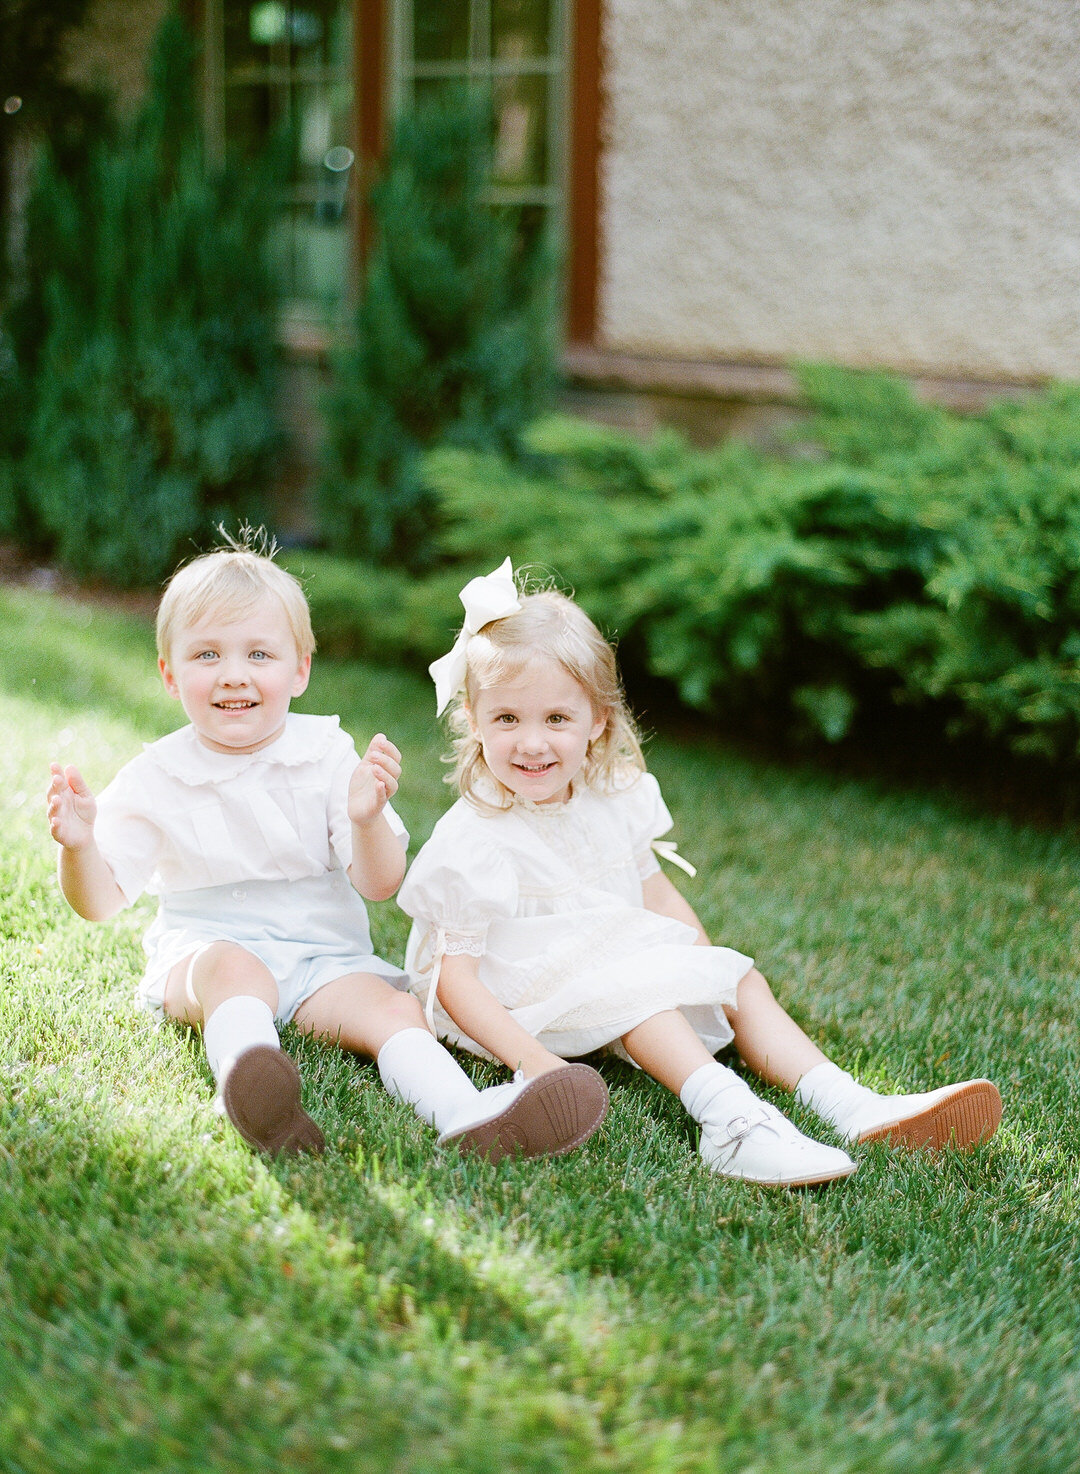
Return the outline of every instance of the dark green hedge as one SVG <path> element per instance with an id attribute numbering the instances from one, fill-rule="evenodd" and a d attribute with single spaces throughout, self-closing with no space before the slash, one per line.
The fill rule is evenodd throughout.
<path id="1" fill-rule="evenodd" d="M 0 533 L 75 572 L 121 585 L 153 584 L 213 535 L 215 521 L 259 520 L 263 492 L 284 436 L 278 412 L 277 285 L 269 260 L 270 194 L 261 175 L 242 181 L 231 173 L 207 171 L 194 104 L 195 47 L 181 20 L 170 14 L 157 35 L 146 99 L 131 123 L 101 123 L 75 168 L 68 168 L 53 146 L 44 148 L 27 212 L 26 279 L 6 314 L 0 348 Z"/>
<path id="2" fill-rule="evenodd" d="M 801 374 L 814 413 L 788 459 L 764 456 L 739 443 L 699 452 L 668 432 L 645 444 L 613 431 L 568 419 L 543 420 L 529 434 L 530 468 L 491 456 L 444 448 L 427 456 L 425 478 L 438 505 L 443 566 L 434 578 L 417 583 L 400 574 L 311 564 L 315 618 L 332 648 L 429 658 L 445 649 L 461 611 L 455 594 L 462 581 L 506 556 L 556 574 L 620 643 L 625 663 L 671 682 L 689 708 L 732 717 L 762 713 L 837 741 L 868 704 L 920 705 L 943 733 L 973 733 L 984 741 L 1067 764 L 1080 750 L 1080 387 L 1064 385 L 965 419 L 925 405 L 894 378 L 813 367 Z"/>

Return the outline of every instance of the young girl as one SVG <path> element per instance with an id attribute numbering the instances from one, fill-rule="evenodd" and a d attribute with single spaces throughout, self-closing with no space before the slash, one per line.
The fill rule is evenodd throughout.
<path id="1" fill-rule="evenodd" d="M 744 1061 L 765 1080 L 793 1090 L 849 1143 L 886 1138 L 910 1145 L 970 1145 L 991 1136 L 1000 1118 L 1000 1096 L 990 1081 L 969 1081 L 919 1095 L 879 1096 L 831 1063 L 782 1009 L 748 955 L 710 944 L 695 913 L 658 867 L 654 851 L 677 858 L 659 839 L 673 824 L 654 778 L 647 773 L 618 682 L 614 653 L 581 608 L 554 591 L 518 595 L 508 558 L 498 571 L 465 587 L 465 625 L 452 652 L 432 666 L 440 715 L 451 702 L 459 799 L 437 825 L 409 871 L 398 902 L 413 919 L 406 960 L 414 990 L 445 1037 L 538 1079 L 570 1057 L 608 1045 L 673 1090 L 701 1127 L 700 1154 L 720 1175 L 795 1187 L 844 1177 L 856 1168 L 848 1153 L 809 1139 L 712 1056 L 733 1039 Z"/>
<path id="2" fill-rule="evenodd" d="M 400 970 L 373 954 L 364 901 L 391 897 L 405 871 L 406 830 L 390 805 L 400 774 L 400 753 L 384 735 L 374 736 L 362 759 L 334 717 L 289 714 L 290 701 L 307 687 L 314 642 L 306 600 L 298 582 L 273 562 L 273 551 L 233 544 L 182 567 L 166 588 L 156 621 L 160 672 L 168 693 L 179 700 L 190 724 L 153 743 L 122 769 L 96 802 L 77 769 L 53 764 L 48 799 L 50 829 L 59 846 L 60 887 L 73 909 L 88 920 L 105 920 L 146 890 L 161 897 L 157 917 L 144 939 L 148 962 L 138 996 L 153 1014 L 201 1027 L 222 1110 L 249 1144 L 268 1153 L 322 1150 L 325 1138 L 301 1105 L 297 1068 L 280 1048 L 276 1025 L 293 1019 L 303 1031 L 377 1058 L 383 1083 L 451 1143 L 491 1155 L 568 1151 L 594 1131 L 606 1109 L 606 1089 L 596 1072 L 582 1066 L 480 1092 L 429 1031 Z"/>

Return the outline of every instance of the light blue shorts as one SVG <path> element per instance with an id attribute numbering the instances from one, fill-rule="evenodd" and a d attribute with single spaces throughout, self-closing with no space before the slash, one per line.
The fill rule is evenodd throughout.
<path id="1" fill-rule="evenodd" d="M 292 881 L 260 880 L 177 893 L 162 898 L 157 917 L 143 939 L 149 962 L 138 990 L 140 1004 L 162 1020 L 166 982 L 173 968 L 185 959 L 193 960 L 212 943 L 226 940 L 246 949 L 267 967 L 278 986 L 277 1022 L 289 1022 L 301 1004 L 325 985 L 351 973 L 372 973 L 386 978 L 394 987 L 407 988 L 407 975 L 373 953 L 366 907 L 343 870 Z M 192 992 L 188 968 L 188 997 L 197 1003 Z"/>

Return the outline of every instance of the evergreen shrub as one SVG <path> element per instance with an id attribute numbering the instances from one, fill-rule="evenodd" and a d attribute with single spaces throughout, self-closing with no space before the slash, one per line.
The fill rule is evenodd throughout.
<path id="1" fill-rule="evenodd" d="M 544 405 L 551 386 L 554 359 L 551 274 L 544 240 L 524 247 L 511 219 L 485 202 L 490 147 L 485 108 L 477 97 L 454 93 L 425 103 L 398 121 L 384 172 L 371 193 L 374 242 L 350 342 L 335 358 L 333 385 L 325 399 L 325 453 L 319 500 L 321 537 L 331 551 L 415 570 L 430 567 L 435 555 L 434 503 L 423 476 L 422 452 L 439 442 L 515 456 L 523 430 Z"/>
<path id="2" fill-rule="evenodd" d="M 569 585 L 601 626 L 618 637 L 624 665 L 670 682 L 689 708 L 840 740 L 864 713 L 918 705 L 942 735 L 967 733 L 1014 751 L 1068 764 L 1080 753 L 1080 387 L 1064 385 L 965 419 L 923 404 L 898 379 L 811 366 L 802 375 L 813 416 L 806 431 L 824 458 L 779 460 L 734 442 L 709 452 L 692 449 L 669 431 L 644 444 L 613 430 L 562 418 L 539 421 L 526 436 L 531 465 L 449 446 L 428 454 L 423 474 L 438 499 L 441 555 L 450 562 L 438 579 L 397 595 L 395 647 L 427 659 L 445 649 L 458 609 L 456 587 L 509 555 Z M 375 639 L 380 614 L 375 606 L 365 629 Z M 440 622 L 438 637 L 424 626 L 425 615 Z"/>
<path id="3" fill-rule="evenodd" d="M 276 289 L 268 254 L 270 194 L 263 179 L 244 186 L 231 172 L 208 173 L 194 103 L 194 47 L 180 19 L 170 16 L 155 43 L 147 98 L 132 124 L 112 124 L 88 149 L 83 167 L 71 171 L 45 150 L 28 210 L 28 281 L 8 317 L 17 380 L 3 391 L 20 403 L 26 429 L 4 515 L 24 544 L 77 572 L 126 585 L 157 581 L 222 518 L 259 520 L 260 495 L 281 440 L 277 410 Z"/>

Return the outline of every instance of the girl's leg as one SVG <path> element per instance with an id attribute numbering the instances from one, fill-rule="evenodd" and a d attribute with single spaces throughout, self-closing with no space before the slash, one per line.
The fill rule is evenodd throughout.
<path id="1" fill-rule="evenodd" d="M 324 1135 L 300 1105 L 300 1078 L 293 1061 L 281 1051 L 275 1020 L 278 992 L 276 982 L 266 966 L 240 945 L 221 941 L 199 950 L 173 969 L 166 984 L 164 1007 L 168 1016 L 190 1024 L 202 1023 L 207 1059 L 215 1079 L 221 1108 L 248 1143 L 269 1155 L 323 1150 Z"/>
<path id="2" fill-rule="evenodd" d="M 566 1065 L 552 1072 L 479 1091 L 445 1048 L 429 1032 L 418 1000 L 373 974 L 350 974 L 322 987 L 301 1005 L 294 1018 L 300 1028 L 352 1051 L 375 1057 L 385 1087 L 392 1096 L 409 1104 L 420 1118 L 440 1131 L 440 1144 L 454 1144 L 462 1150 L 479 1152 L 493 1160 L 514 1152 L 527 1156 L 565 1153 L 583 1142 L 597 1129 L 607 1109 L 607 1091 L 596 1072 L 581 1065 Z"/>
<path id="3" fill-rule="evenodd" d="M 780 1006 L 764 977 L 754 968 L 739 983 L 736 1008 L 728 1013 L 741 1059 L 762 1079 L 796 1092 L 797 1098 L 824 1118 L 850 1143 L 886 1138 L 908 1146 L 970 1146 L 991 1136 L 1001 1118 L 1001 1102 L 996 1087 L 988 1080 L 970 1080 L 925 1093 L 908 1095 L 880 1095 L 857 1083 L 852 1076 L 832 1063 Z"/>
<path id="4" fill-rule="evenodd" d="M 825 1182 L 849 1175 L 856 1166 L 845 1153 L 808 1139 L 768 1104 L 758 1099 L 735 1073 L 713 1059 L 683 1014 L 674 1009 L 653 1016 L 624 1035 L 621 1040 L 631 1058 L 661 1083 L 678 1094 L 688 1112 L 703 1127 L 699 1151 L 709 1166 L 721 1175 L 771 1184 L 797 1186 Z"/>
<path id="5" fill-rule="evenodd" d="M 737 1008 L 726 1011 L 735 1036 L 735 1044 L 744 1063 L 767 1083 L 794 1090 L 803 1076 L 811 1069 L 826 1061 L 826 1057 L 779 1004 L 762 974 L 753 967 L 740 981 L 737 992 Z"/>

